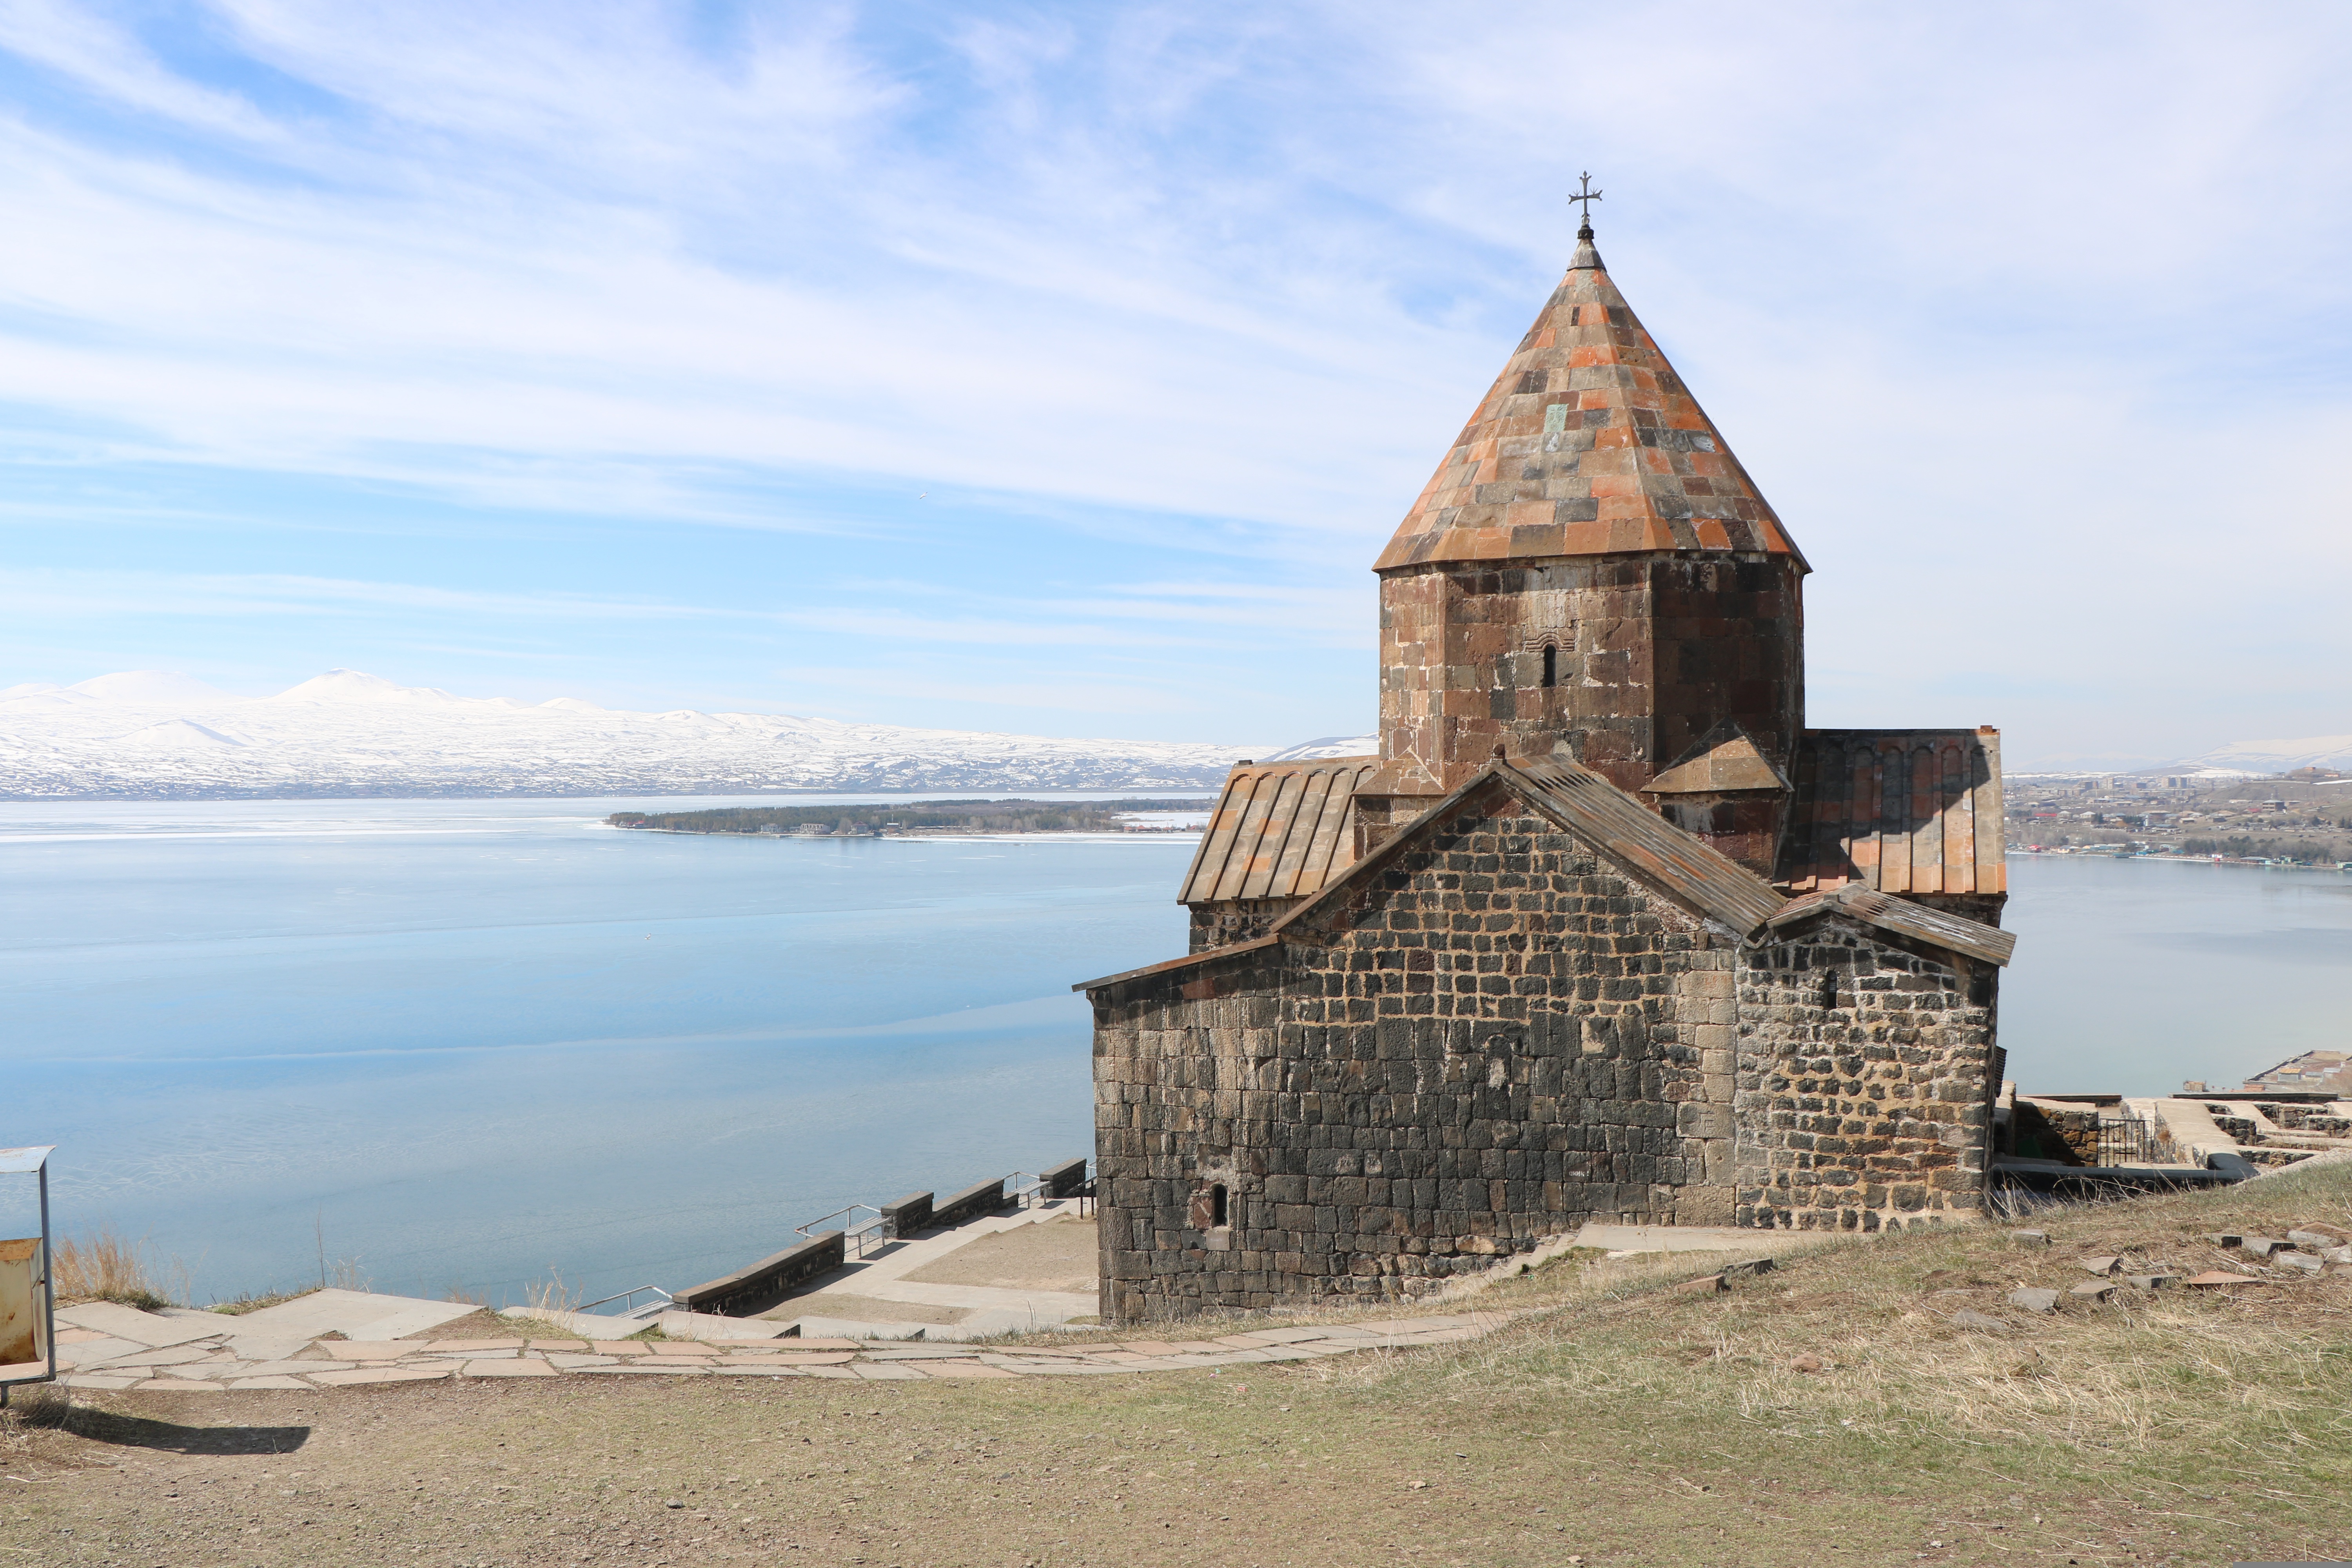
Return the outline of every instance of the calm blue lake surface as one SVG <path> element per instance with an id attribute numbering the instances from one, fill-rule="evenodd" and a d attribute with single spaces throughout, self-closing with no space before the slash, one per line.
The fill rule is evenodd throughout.
<path id="1" fill-rule="evenodd" d="M 57 1142 L 54 1195 L 62 1226 L 103 1219 L 186 1260 L 199 1298 L 318 1279 L 320 1262 L 352 1258 L 378 1289 L 438 1296 L 455 1285 L 508 1300 L 552 1267 L 592 1296 L 649 1282 L 674 1289 L 716 1276 L 792 1242 L 792 1226 L 853 1201 L 871 1203 L 1091 1152 L 1089 1013 L 1069 983 L 1182 952 L 1183 913 L 1173 901 L 1190 839 L 746 840 L 617 832 L 595 820 L 631 800 L 0 805 L 0 1143 Z"/>
<path id="2" fill-rule="evenodd" d="M 617 833 L 596 820 L 631 800 L 0 805 L 0 1143 L 58 1142 L 54 1194 L 65 1229 L 106 1221 L 185 1261 L 198 1299 L 306 1282 L 347 1258 L 379 1289 L 438 1296 L 454 1286 L 508 1301 L 552 1268 L 586 1293 L 696 1283 L 788 1244 L 793 1226 L 828 1211 L 1090 1152 L 1088 1013 L 1069 983 L 1181 953 L 1183 915 L 1172 900 L 1190 840 L 751 841 Z M 2187 1078 L 2229 1078 L 2352 1034 L 2352 878 L 2189 865 L 2017 858 L 2009 924 L 2022 937 L 2001 1001 L 2012 1075 L 2034 1089 L 2162 1092 Z"/>

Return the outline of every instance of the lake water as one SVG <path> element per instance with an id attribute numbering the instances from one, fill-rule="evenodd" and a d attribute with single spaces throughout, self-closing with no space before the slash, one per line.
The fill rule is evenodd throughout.
<path id="1" fill-rule="evenodd" d="M 598 825 L 606 811 L 662 804 L 632 800 L 0 805 L 0 1143 L 58 1142 L 54 1193 L 64 1229 L 105 1221 L 185 1263 L 197 1299 L 311 1281 L 346 1260 L 378 1289 L 438 1296 L 454 1287 L 508 1301 L 552 1268 L 583 1294 L 699 1282 L 789 1243 L 793 1226 L 839 1206 L 972 1181 L 1090 1152 L 1088 1016 L 1069 983 L 1181 953 L 1185 922 L 1171 897 L 1192 845 L 1176 838 L 741 840 L 620 833 Z M 2352 877 L 2157 863 L 2016 858 L 2010 923 L 2022 940 L 2001 1001 L 2012 1074 L 2032 1089 L 2149 1092 L 2251 1071 L 2305 1048 L 2345 1047 L 2352 1005 Z"/>

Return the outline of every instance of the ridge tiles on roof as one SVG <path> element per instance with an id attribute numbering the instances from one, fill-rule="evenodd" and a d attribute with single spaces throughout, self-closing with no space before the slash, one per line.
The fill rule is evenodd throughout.
<path id="1" fill-rule="evenodd" d="M 1801 556 L 1772 510 L 1614 285 L 1585 232 L 1570 267 L 1374 565 L 1376 572 L 1424 563 L 1665 551 L 1764 552 Z"/>

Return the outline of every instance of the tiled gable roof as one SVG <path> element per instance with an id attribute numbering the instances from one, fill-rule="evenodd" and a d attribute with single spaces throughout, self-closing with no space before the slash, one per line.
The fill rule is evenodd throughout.
<path id="1" fill-rule="evenodd" d="M 1789 790 L 1789 783 L 1736 721 L 1726 721 L 1708 732 L 1685 759 L 1659 773 L 1643 786 L 1643 793 L 1657 795 L 1684 795 Z"/>
<path id="2" fill-rule="evenodd" d="M 1353 859 L 1353 794 L 1379 768 L 1378 757 L 1342 757 L 1275 764 L 1243 764 L 1231 771 L 1179 895 L 1179 902 L 1297 897 L 1318 891 L 1334 870 Z"/>
<path id="3" fill-rule="evenodd" d="M 2006 891 L 2003 810 L 1997 730 L 1807 731 L 1799 747 L 1789 828 L 1783 845 L 1777 880 L 1796 893 L 1833 888 L 1851 881 L 1887 893 L 1998 893 Z"/>
<path id="4" fill-rule="evenodd" d="M 1277 934 L 1309 921 L 1347 887 L 1390 862 L 1489 780 L 1500 782 L 1563 828 L 1581 838 L 1634 878 L 1703 917 L 1715 920 L 1744 937 L 1760 928 L 1785 902 L 1780 895 L 1761 879 L 1651 811 L 1604 778 L 1570 761 L 1545 759 L 1492 762 L 1366 857 L 1335 876 L 1317 897 L 1290 912 L 1275 929 Z"/>
<path id="5" fill-rule="evenodd" d="M 1874 891 L 1857 882 L 1790 901 L 1767 923 L 1781 930 L 1822 915 L 1845 914 L 1887 931 L 2003 966 L 2009 964 L 2017 939 L 2013 933 L 1909 900 Z"/>
<path id="6" fill-rule="evenodd" d="M 1783 897 L 1759 877 L 1665 819 L 1598 773 L 1564 759 L 1542 759 L 1496 765 L 1514 772 L 1534 786 L 1534 800 L 1571 831 L 1593 843 L 1621 865 L 1689 907 L 1745 936 L 1758 928 L 1783 905 Z"/>
<path id="7" fill-rule="evenodd" d="M 1679 550 L 1799 552 L 1753 482 L 1609 278 L 1586 229 L 1570 269 L 1374 565 L 1377 571 L 1423 563 Z"/>

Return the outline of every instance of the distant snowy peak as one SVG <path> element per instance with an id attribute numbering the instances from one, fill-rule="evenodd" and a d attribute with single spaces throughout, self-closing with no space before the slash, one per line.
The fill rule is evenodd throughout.
<path id="1" fill-rule="evenodd" d="M 1254 759 L 1260 763 L 1278 763 L 1318 760 L 1339 757 L 1378 755 L 1380 752 L 1380 737 L 1376 734 L 1350 737 L 1326 737 L 1310 741 Z"/>
<path id="2" fill-rule="evenodd" d="M 468 701 L 441 689 L 404 687 L 378 676 L 336 668 L 262 700 L 281 704 L 311 703 L 430 705 L 450 705 Z"/>
<path id="3" fill-rule="evenodd" d="M 2234 742 L 2170 765 L 2180 770 L 2200 770 L 2239 776 L 2272 775 L 2313 766 L 2343 770 L 2352 769 L 2352 735 Z"/>

